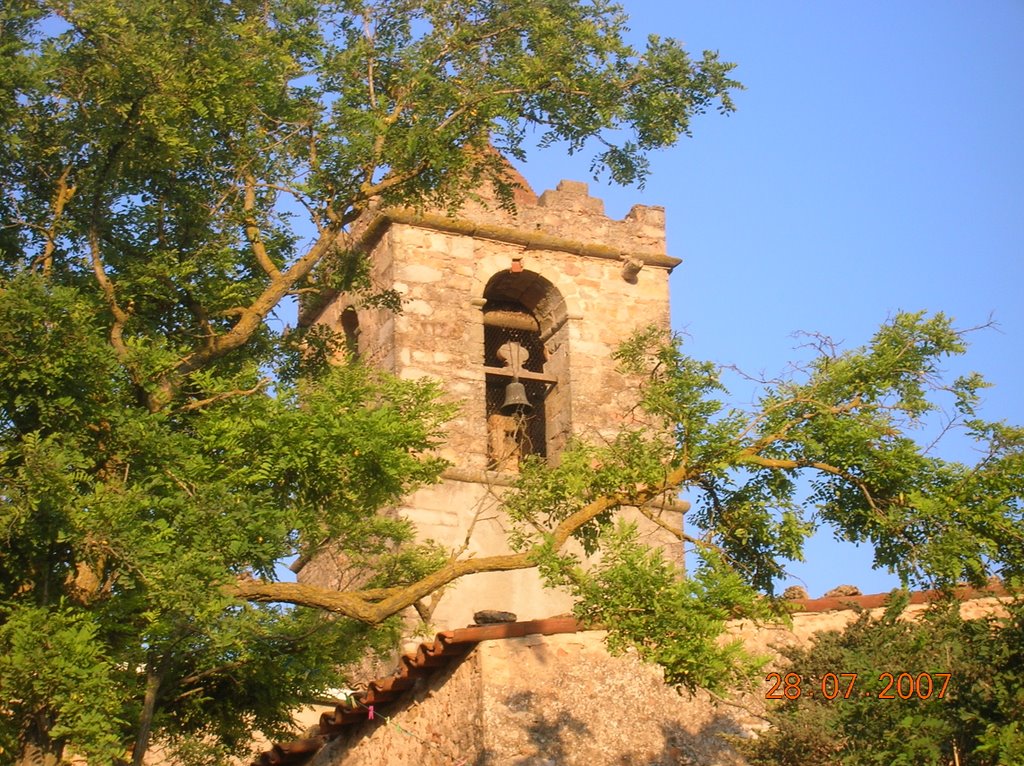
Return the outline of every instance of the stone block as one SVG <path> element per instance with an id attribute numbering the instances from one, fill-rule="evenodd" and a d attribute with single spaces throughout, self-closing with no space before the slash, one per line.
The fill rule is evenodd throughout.
<path id="1" fill-rule="evenodd" d="M 403 303 L 403 309 L 406 313 L 419 316 L 429 316 L 434 313 L 434 309 L 431 303 L 421 299 L 415 299 Z"/>
<path id="2" fill-rule="evenodd" d="M 409 282 L 434 283 L 442 280 L 445 276 L 444 272 L 436 267 L 422 264 L 413 263 L 411 264 L 404 264 L 395 270 L 398 277 Z"/>

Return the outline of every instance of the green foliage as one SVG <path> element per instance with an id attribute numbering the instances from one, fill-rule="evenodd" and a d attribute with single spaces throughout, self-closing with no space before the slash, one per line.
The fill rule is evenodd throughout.
<path id="1" fill-rule="evenodd" d="M 767 382 L 753 411 L 727 406 L 718 368 L 685 356 L 680 340 L 655 329 L 639 333 L 617 353 L 622 369 L 639 383 L 642 411 L 632 416 L 647 423 L 602 446 L 574 444 L 554 467 L 537 462 L 527 466 L 505 504 L 517 525 L 514 538 L 522 547 L 542 544 L 535 558 L 550 581 L 571 588 L 580 600 L 577 613 L 586 621 L 608 626 L 612 647 L 631 646 L 666 669 L 666 678 L 683 685 L 718 688 L 757 667 L 734 646 L 720 646 L 714 641 L 728 617 L 741 614 L 768 620 L 777 606 L 769 597 L 788 560 L 801 558 L 804 539 L 820 524 L 829 524 L 839 538 L 874 544 L 877 564 L 897 571 L 908 583 L 950 585 L 966 580 L 981 584 L 994 572 L 1012 582 L 1024 573 L 1024 429 L 980 420 L 974 409 L 983 380 L 978 374 L 948 383 L 942 378 L 941 359 L 966 351 L 963 336 L 944 315 L 899 314 L 886 324 L 865 347 L 842 351 L 816 337 L 817 358 L 785 379 Z M 689 579 L 610 520 L 618 507 L 633 505 L 658 523 L 657 496 L 662 489 L 681 490 L 692 505 L 686 532 L 675 530 L 699 565 Z M 939 407 L 955 408 L 946 430 L 960 429 L 978 441 L 984 457 L 973 467 L 943 460 L 910 437 Z M 775 752 L 826 762 L 836 743 L 821 740 L 823 710 L 813 709 L 795 722 Z M 601 562 L 589 570 L 557 543 L 570 533 L 588 554 L 600 550 Z M 990 737 L 1012 739 L 1002 747 L 1012 750 L 1015 741 L 1004 727 Z M 908 750 L 907 763 L 926 753 Z M 918 718 L 894 725 L 921 726 Z"/>
<path id="2" fill-rule="evenodd" d="M 46 725 L 36 718 L 37 710 L 48 719 L 50 738 L 75 742 L 78 752 L 95 762 L 112 761 L 124 751 L 119 735 L 122 728 L 120 686 L 124 672 L 111 662 L 99 637 L 100 629 L 91 615 L 66 605 L 56 605 L 50 609 L 34 606 L 3 610 L 0 614 L 0 646 L 5 647 L 0 659 L 0 689 L 11 690 L 0 701 L 0 754 L 19 752 L 24 727 Z"/>
<path id="3" fill-rule="evenodd" d="M 389 593 L 447 565 L 449 553 L 415 543 L 408 523 L 376 512 L 440 473 L 443 465 L 432 453 L 450 409 L 436 403 L 437 385 L 398 381 L 355 364 L 340 338 L 316 326 L 283 331 L 272 320 L 282 301 L 347 289 L 367 305 L 399 311 L 399 295 L 373 284 L 363 257 L 346 248 L 347 228 L 371 203 L 452 208 L 489 181 L 509 206 L 513 189 L 507 166 L 492 146 L 519 158 L 531 126 L 541 126 L 540 143 L 567 142 L 572 152 L 593 150 L 594 170 L 622 183 L 643 181 L 646 151 L 673 143 L 688 131 L 690 118 L 714 105 L 729 111 L 730 67 L 710 53 L 693 62 L 676 42 L 653 38 L 644 52 L 627 45 L 622 10 L 602 2 L 311 3 L 300 0 L 193 1 L 13 0 L 0 7 L 0 528 L 1 747 L 26 759 L 33 749 L 59 759 L 65 748 L 100 764 L 128 757 L 139 729 L 199 762 L 234 750 L 256 725 L 273 734 L 299 699 L 338 682 L 335 666 L 394 638 L 388 623 L 372 628 L 301 604 L 283 608 L 268 595 L 247 603 L 235 595 L 246 581 L 273 585 L 275 564 L 290 556 L 314 554 L 328 543 L 370 591 Z M 48 637 L 46 653 L 27 642 L 33 631 Z"/>
<path id="4" fill-rule="evenodd" d="M 840 538 L 874 545 L 876 565 L 894 570 L 908 583 L 949 585 L 965 580 L 981 585 L 993 573 L 1011 581 L 1024 575 L 1024 428 L 981 420 L 974 409 L 985 382 L 978 373 L 949 382 L 942 375 L 942 359 L 966 352 L 964 336 L 943 314 L 908 313 L 895 315 L 864 347 L 841 351 L 823 337 L 813 336 L 817 357 L 786 379 L 767 382 L 752 411 L 726 407 L 717 368 L 684 356 L 680 341 L 651 330 L 640 334 L 619 352 L 625 372 L 641 376 L 644 406 L 676 446 L 672 461 L 680 487 L 692 491 L 696 508 L 689 518 L 752 585 L 767 591 L 781 574 L 784 559 L 800 559 L 803 540 L 819 524 L 829 524 Z M 973 466 L 944 460 L 912 437 L 915 431 L 936 414 L 948 418 L 947 431 L 960 429 L 977 442 L 982 458 Z M 800 489 L 809 480 L 813 492 L 805 500 Z"/>
<path id="5" fill-rule="evenodd" d="M 177 651 L 154 666 L 165 680 L 162 692 L 167 700 L 154 721 L 164 743 L 177 753 L 181 763 L 218 765 L 230 754 L 246 753 L 254 730 L 283 739 L 293 736 L 290 715 L 314 695 L 347 685 L 339 666 L 361 660 L 371 650 L 389 656 L 399 635 L 397 621 L 373 628 L 348 619 L 333 619 L 316 610 L 231 606 L 205 625 L 197 625 L 184 636 L 179 633 Z"/>
<path id="6" fill-rule="evenodd" d="M 366 305 L 395 310 L 398 296 L 375 284 L 350 241 L 350 225 L 375 204 L 452 210 L 487 183 L 511 206 L 514 183 L 502 155 L 522 158 L 527 136 L 591 155 L 593 171 L 621 183 L 644 181 L 647 153 L 687 135 L 692 117 L 710 108 L 731 111 L 731 66 L 709 51 L 695 61 L 674 41 L 652 37 L 641 51 L 624 42 L 626 17 L 615 4 L 574 0 L 355 3 L 296 0 L 77 0 L 9 0 L 0 9 L 0 605 L 0 744 L 6 752 L 81 753 L 97 764 L 141 756 L 150 724 L 155 738 L 198 763 L 236 750 L 255 725 L 273 734 L 299 699 L 338 682 L 337 664 L 394 638 L 388 618 L 481 563 L 416 543 L 407 522 L 378 513 L 443 469 L 433 452 L 451 408 L 437 404 L 437 386 L 395 380 L 362 367 L 337 335 L 318 327 L 280 328 L 274 313 L 285 302 L 347 289 Z M 831 523 L 842 537 L 875 543 L 878 563 L 913 579 L 948 581 L 1023 574 L 1024 430 L 976 417 L 979 376 L 943 383 L 939 362 L 965 345 L 946 317 L 900 314 L 864 348 L 838 354 L 827 347 L 803 375 L 767 386 L 755 413 L 727 407 L 716 366 L 685 357 L 678 344 L 650 331 L 624 347 L 619 360 L 642 394 L 637 424 L 603 446 L 575 443 L 557 465 L 529 464 L 507 499 L 521 566 L 537 565 L 581 596 L 580 616 L 609 625 L 613 647 L 634 646 L 682 686 L 721 685 L 743 672 L 744 660 L 713 637 L 730 614 L 766 615 L 773 583 L 816 522 Z M 659 522 L 648 501 L 679 488 L 693 496 L 693 537 L 674 530 L 700 553 L 701 567 L 689 578 L 610 521 L 613 510 L 628 504 Z M 986 454 L 976 467 L 942 462 L 907 436 L 944 391 Z M 276 563 L 329 546 L 358 573 L 359 593 L 296 595 L 274 582 Z M 571 537 L 605 556 L 594 570 L 580 569 L 563 548 Z M 1004 727 L 983 744 L 1010 753 L 1016 742 Z M 810 513 L 797 493 L 804 474 L 815 481 Z M 46 657 L 27 640 L 34 630 L 48 639 Z"/>
<path id="7" fill-rule="evenodd" d="M 852 766 L 903 764 L 910 766 L 942 766 L 954 762 L 982 766 L 1018 764 L 1024 743 L 1020 722 L 1024 716 L 1024 683 L 1019 672 L 1024 663 L 1024 604 L 1019 599 L 1009 607 L 1009 617 L 964 621 L 955 602 L 931 607 L 918 621 L 901 619 L 906 600 L 896 598 L 884 616 L 875 620 L 864 614 L 844 631 L 818 634 L 810 646 L 789 650 L 787 671 L 801 675 L 803 690 L 817 690 L 826 673 L 857 673 L 854 689 L 848 700 L 840 696 L 830 701 L 819 695 L 802 694 L 798 699 L 783 701 L 769 711 L 772 728 L 744 747 L 752 764 L 782 766 L 813 763 Z M 884 674 L 933 674 L 936 690 L 925 700 L 914 694 L 909 698 L 879 699 L 889 680 Z M 952 674 L 944 697 L 939 699 L 939 673 Z"/>
<path id="8" fill-rule="evenodd" d="M 324 370 L 315 383 L 278 381 L 276 391 L 228 398 L 214 406 L 168 414 L 139 407 L 128 376 L 121 372 L 96 315 L 97 303 L 73 288 L 50 286 L 38 277 L 23 274 L 0 289 L 0 326 L 5 352 L 0 358 L 0 520 L 5 554 L 0 561 L 0 639 L 4 709 L 9 711 L 0 746 L 11 753 L 29 739 L 59 751 L 64 743 L 98 763 L 123 753 L 141 713 L 141 697 L 149 675 L 159 678 L 162 704 L 153 723 L 166 743 L 187 749 L 195 737 L 212 736 L 229 749 L 245 745 L 253 728 L 279 732 L 298 702 L 313 692 L 341 684 L 335 667 L 372 647 L 391 648 L 392 628 L 373 629 L 303 608 L 243 606 L 220 588 L 246 573 L 274 578 L 274 563 L 331 536 L 356 565 L 374 563 L 375 583 L 385 588 L 416 579 L 442 563 L 432 547 L 413 548 L 409 525 L 373 513 L 439 473 L 442 464 L 427 455 L 449 410 L 433 404 L 435 385 L 400 382 L 354 365 Z"/>
<path id="9" fill-rule="evenodd" d="M 577 440 L 571 443 L 555 466 L 534 458 L 524 462 L 515 492 L 503 498 L 505 509 L 514 522 L 513 540 L 520 549 L 537 542 L 542 531 L 564 520 L 598 498 L 613 496 L 619 497 L 621 503 L 627 503 L 639 490 L 660 484 L 666 478 L 666 460 L 669 455 L 665 443 L 646 430 L 622 430 L 609 444 L 600 446 Z M 613 515 L 610 510 L 600 514 L 575 530 L 574 535 L 589 555 L 598 549 L 602 530 L 607 529 Z"/>
<path id="10" fill-rule="evenodd" d="M 675 564 L 665 559 L 663 553 L 639 541 L 636 525 L 620 521 L 602 540 L 601 559 L 594 567 L 582 568 L 572 556 L 559 555 L 548 549 L 537 559 L 541 570 L 550 583 L 570 588 L 577 600 L 574 612 L 583 623 L 608 628 L 608 648 L 618 654 L 632 647 L 640 657 L 663 667 L 666 682 L 693 691 L 702 687 L 722 694 L 750 684 L 763 661 L 745 654 L 739 641 L 719 642 L 727 621 L 734 618 L 769 619 L 777 617 L 770 604 L 762 599 L 716 557 L 709 554 L 692 578 L 685 577 Z"/>

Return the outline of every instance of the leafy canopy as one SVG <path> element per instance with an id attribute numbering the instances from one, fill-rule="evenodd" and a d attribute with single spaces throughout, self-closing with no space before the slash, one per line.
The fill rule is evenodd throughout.
<path id="1" fill-rule="evenodd" d="M 858 674 L 849 698 L 826 699 L 821 695 L 802 694 L 799 698 L 782 702 L 768 712 L 773 728 L 743 747 L 750 762 L 759 766 L 795 766 L 809 762 L 850 766 L 941 766 L 956 761 L 984 766 L 1019 763 L 1024 756 L 1024 687 L 1019 670 L 1024 660 L 1024 606 L 1019 600 L 1009 606 L 1007 616 L 964 621 L 957 603 L 939 603 L 913 620 L 904 619 L 905 594 L 894 599 L 883 616 L 874 620 L 865 613 L 842 632 L 832 631 L 817 635 L 810 647 L 790 649 L 784 671 L 800 674 L 805 690 L 818 689 L 828 673 Z M 887 690 L 890 675 L 897 678 L 907 672 L 916 682 L 911 690 L 905 679 Z M 852 677 L 845 675 L 838 685 L 844 694 Z"/>
<path id="2" fill-rule="evenodd" d="M 677 42 L 652 37 L 643 51 L 626 44 L 626 16 L 612 3 L 571 0 L 459 2 L 251 0 L 227 3 L 204 0 L 9 0 L 0 9 L 0 621 L 0 749 L 24 762 L 55 763 L 67 750 L 97 763 L 140 761 L 152 737 L 192 760 L 218 760 L 257 727 L 277 733 L 299 699 L 342 683 L 335 666 L 394 640 L 393 615 L 451 580 L 447 553 L 414 544 L 406 522 L 374 513 L 441 471 L 431 452 L 448 412 L 432 384 L 400 382 L 354 364 L 327 366 L 340 352 L 337 339 L 317 328 L 283 331 L 274 312 L 299 296 L 346 288 L 385 305 L 395 297 L 370 291 L 359 254 L 348 251 L 348 227 L 373 203 L 451 209 L 486 182 L 510 205 L 513 185 L 499 152 L 522 158 L 527 137 L 591 155 L 593 171 L 621 183 L 643 182 L 647 151 L 673 144 L 706 108 L 732 109 L 730 67 L 710 52 L 692 61 Z M 313 553 L 328 540 L 354 564 L 352 588 L 333 593 L 275 581 L 275 562 Z"/>
<path id="3" fill-rule="evenodd" d="M 646 421 L 605 445 L 576 444 L 556 468 L 533 462 L 504 504 L 517 525 L 511 541 L 535 560 L 552 582 L 571 588 L 578 597 L 577 614 L 610 629 L 610 646 L 632 646 L 664 667 L 667 679 L 685 686 L 719 688 L 756 667 L 713 641 L 730 617 L 762 619 L 777 605 L 767 599 L 790 560 L 802 560 L 803 541 L 818 527 L 827 524 L 838 538 L 873 545 L 876 565 L 898 573 L 906 584 L 945 588 L 966 581 L 983 586 L 993 574 L 1014 588 L 1024 579 L 1024 428 L 981 420 L 976 410 L 984 380 L 976 373 L 947 382 L 942 365 L 948 357 L 966 352 L 965 335 L 945 315 L 897 314 L 863 347 L 842 351 L 823 338 L 815 338 L 816 358 L 784 379 L 765 382 L 752 408 L 728 406 L 719 368 L 684 355 L 680 340 L 654 330 L 639 334 L 618 352 L 624 373 L 637 376 Z M 638 542 L 636 534 L 613 523 L 612 510 L 629 505 L 685 543 L 697 564 L 695 577 L 681 581 L 676 567 Z M 962 430 L 982 456 L 974 466 L 945 460 L 913 436 L 933 416 L 940 416 L 946 432 Z M 691 504 L 686 531 L 665 523 L 660 492 L 682 492 Z M 602 563 L 587 569 L 563 544 L 570 536 L 579 539 L 585 551 L 602 550 Z"/>
<path id="4" fill-rule="evenodd" d="M 863 348 L 841 353 L 827 347 L 803 374 L 767 384 L 755 412 L 727 407 L 717 367 L 688 358 L 672 340 L 647 332 L 621 350 L 622 371 L 637 380 L 646 420 L 608 445 L 575 445 L 556 466 L 534 463 L 506 498 L 516 552 L 479 558 L 417 544 L 405 521 L 376 513 L 443 470 L 432 454 L 450 410 L 437 403 L 437 385 L 394 380 L 345 358 L 341 341 L 321 328 L 282 329 L 274 314 L 282 302 L 342 289 L 389 306 L 396 296 L 372 292 L 361 255 L 350 250 L 349 227 L 372 204 L 453 209 L 487 182 L 511 205 L 513 182 L 499 153 L 521 158 L 527 137 L 592 155 L 592 170 L 620 182 L 643 182 L 647 153 L 688 133 L 691 117 L 711 107 L 730 111 L 731 67 L 711 53 L 692 61 L 676 42 L 652 38 L 641 52 L 624 42 L 625 16 L 610 3 L 567 0 L 450 3 L 160 0 L 10 1 L 0 9 L 0 533 L 0 747 L 24 763 L 55 763 L 67 751 L 100 763 L 140 761 L 152 738 L 193 762 L 213 762 L 242 747 L 254 726 L 275 735 L 299 700 L 344 682 L 337 665 L 394 641 L 395 616 L 468 573 L 535 567 L 576 590 L 581 617 L 610 627 L 612 647 L 636 646 L 681 686 L 721 685 L 745 670 L 734 648 L 715 643 L 725 618 L 770 612 L 772 585 L 816 523 L 830 523 L 841 537 L 875 544 L 878 562 L 913 580 L 952 582 L 1022 574 L 1024 431 L 976 416 L 980 376 L 945 382 L 941 360 L 964 351 L 963 337 L 944 316 L 898 315 Z M 942 394 L 985 452 L 974 467 L 942 461 L 910 437 Z M 610 518 L 624 504 L 676 534 L 702 561 L 691 579 Z M 276 561 L 315 553 L 328 543 L 353 565 L 337 592 L 275 580 Z M 690 535 L 660 519 L 658 498 L 682 490 L 692 503 Z M 569 553 L 572 539 L 607 556 L 589 570 Z M 809 507 L 797 491 L 804 474 L 815 483 Z"/>

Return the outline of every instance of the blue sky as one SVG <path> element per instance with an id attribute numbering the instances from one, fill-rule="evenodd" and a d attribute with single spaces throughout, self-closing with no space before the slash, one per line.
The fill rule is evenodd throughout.
<path id="1" fill-rule="evenodd" d="M 952 372 L 980 371 L 996 386 L 986 392 L 983 416 L 1024 424 L 1024 44 L 1024 3 L 1020 0 L 859 2 L 659 2 L 625 0 L 637 44 L 650 32 L 681 39 L 696 56 L 706 47 L 739 64 L 734 74 L 748 88 L 736 96 L 738 111 L 727 118 L 711 113 L 694 123 L 694 137 L 653 157 L 651 177 L 643 191 L 591 184 L 591 193 L 605 198 L 607 212 L 619 218 L 636 202 L 666 206 L 669 252 L 685 261 L 672 275 L 673 325 L 689 335 L 690 354 L 770 376 L 801 356 L 794 331 L 820 331 L 853 347 L 866 341 L 881 322 L 898 310 L 944 311 L 967 328 L 995 319 L 999 329 L 975 333 L 968 358 L 949 365 Z M 897 582 L 885 573 L 870 571 L 870 551 L 837 544 L 826 531 L 809 545 L 806 563 L 792 565 L 793 583 L 804 583 L 814 596 L 840 583 L 854 583 L 867 593 L 888 590 Z M 552 187 L 562 178 L 587 179 L 588 163 L 583 157 L 560 158 L 548 150 L 520 167 L 537 192 Z M 970 445 L 958 442 L 939 454 L 970 461 Z M 751 391 L 735 380 L 738 401 L 749 401 Z"/>

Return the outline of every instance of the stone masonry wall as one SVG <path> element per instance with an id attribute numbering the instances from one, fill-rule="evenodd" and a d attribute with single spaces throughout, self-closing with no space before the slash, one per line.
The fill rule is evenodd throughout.
<path id="1" fill-rule="evenodd" d="M 413 763 L 432 766 L 745 766 L 746 762 L 730 744 L 727 737 L 749 738 L 764 728 L 764 688 L 722 702 L 705 693 L 681 694 L 664 684 L 659 668 L 640 661 L 633 652 L 613 657 L 604 649 L 604 632 L 590 632 L 483 641 L 442 686 L 435 681 L 416 693 L 414 701 L 391 714 L 390 723 L 365 724 L 363 731 L 316 760 L 315 766 L 361 766 L 365 764 Z M 756 628 L 743 621 L 731 624 L 730 635 L 741 638 L 752 654 L 777 656 L 779 646 L 807 643 L 816 632 L 841 629 L 858 615 L 848 610 L 794 615 L 792 628 Z M 966 619 L 1001 613 L 1000 599 L 986 598 L 965 602 L 961 610 Z M 905 617 L 910 620 L 925 606 L 910 606 Z M 395 760 L 397 753 L 415 753 L 415 760 Z M 422 738 L 438 745 L 423 746 Z"/>
<path id="2" fill-rule="evenodd" d="M 475 653 L 462 662 L 433 676 L 398 704 L 327 745 L 316 754 L 308 766 L 430 766 L 434 765 L 477 764 L 482 748 L 483 723 L 480 702 L 481 679 L 479 662 Z"/>
<path id="3" fill-rule="evenodd" d="M 385 308 L 361 305 L 359 295 L 347 295 L 343 294 L 330 301 L 318 316 L 317 322 L 338 330 L 342 327 L 342 314 L 347 309 L 355 309 L 358 319 L 358 351 L 362 359 L 370 365 L 389 372 L 396 372 L 395 343 L 395 313 Z M 367 257 L 370 264 L 370 282 L 374 289 L 384 289 L 394 283 L 392 234 L 385 231 L 382 236 L 374 243 Z"/>
<path id="4" fill-rule="evenodd" d="M 340 295 L 323 309 L 316 321 L 339 327 L 344 309 L 355 308 L 358 318 L 358 346 L 361 357 L 408 380 L 429 376 L 444 382 L 446 395 L 460 406 L 439 453 L 454 466 L 441 484 L 421 489 L 397 509 L 416 524 L 420 536 L 479 556 L 506 552 L 507 525 L 496 507 L 510 476 L 489 473 L 484 332 L 485 289 L 496 274 L 513 291 L 518 278 L 526 285 L 548 284 L 560 298 L 559 306 L 544 305 L 547 321 L 555 314 L 565 319 L 558 331 L 559 382 L 545 400 L 549 423 L 568 423 L 572 435 L 595 441 L 613 437 L 626 422 L 637 399 L 638 381 L 620 374 L 611 355 L 635 331 L 650 325 L 669 328 L 668 274 L 678 262 L 665 254 L 664 210 L 636 205 L 622 221 L 605 217 L 601 200 L 589 196 L 586 184 L 565 181 L 537 198 L 526 188 L 519 194 L 517 214 L 479 203 L 469 203 L 455 216 L 407 211 L 377 211 L 352 234 L 358 245 L 370 251 L 372 283 L 378 288 L 391 288 L 402 296 L 403 310 L 397 315 L 380 308 L 361 308 L 357 296 Z M 452 587 L 433 618 L 437 627 L 466 625 L 475 609 L 508 609 L 524 620 L 566 611 L 571 605 L 565 594 L 544 590 L 533 571 L 472 576 Z M 306 566 L 299 579 L 328 584 L 332 567 L 321 561 Z M 646 531 L 675 555 L 682 555 L 678 541 L 650 525 Z M 565 440 L 562 432 L 547 444 L 552 461 Z"/>
<path id="5" fill-rule="evenodd" d="M 403 297 L 403 310 L 397 316 L 384 309 L 359 307 L 358 296 L 339 296 L 322 310 L 316 321 L 338 328 L 343 310 L 355 306 L 359 322 L 359 351 L 366 360 L 407 378 L 431 376 L 444 381 L 449 395 L 464 406 L 451 425 L 445 454 L 458 468 L 486 468 L 486 426 L 483 414 L 483 324 L 484 290 L 491 277 L 516 266 L 549 280 L 562 296 L 568 318 L 573 433 L 580 435 L 613 434 L 636 399 L 636 382 L 618 374 L 610 355 L 637 329 L 652 325 L 669 328 L 668 273 L 677 262 L 664 253 L 664 211 L 659 207 L 635 206 L 622 222 L 605 217 L 601 200 L 589 196 L 585 183 L 563 181 L 557 190 L 544 192 L 535 206 L 521 206 L 516 217 L 505 211 L 469 203 L 456 218 L 392 213 L 390 219 L 363 232 L 372 266 L 371 279 L 376 288 L 392 288 Z M 627 260 L 640 270 L 625 275 Z"/>

